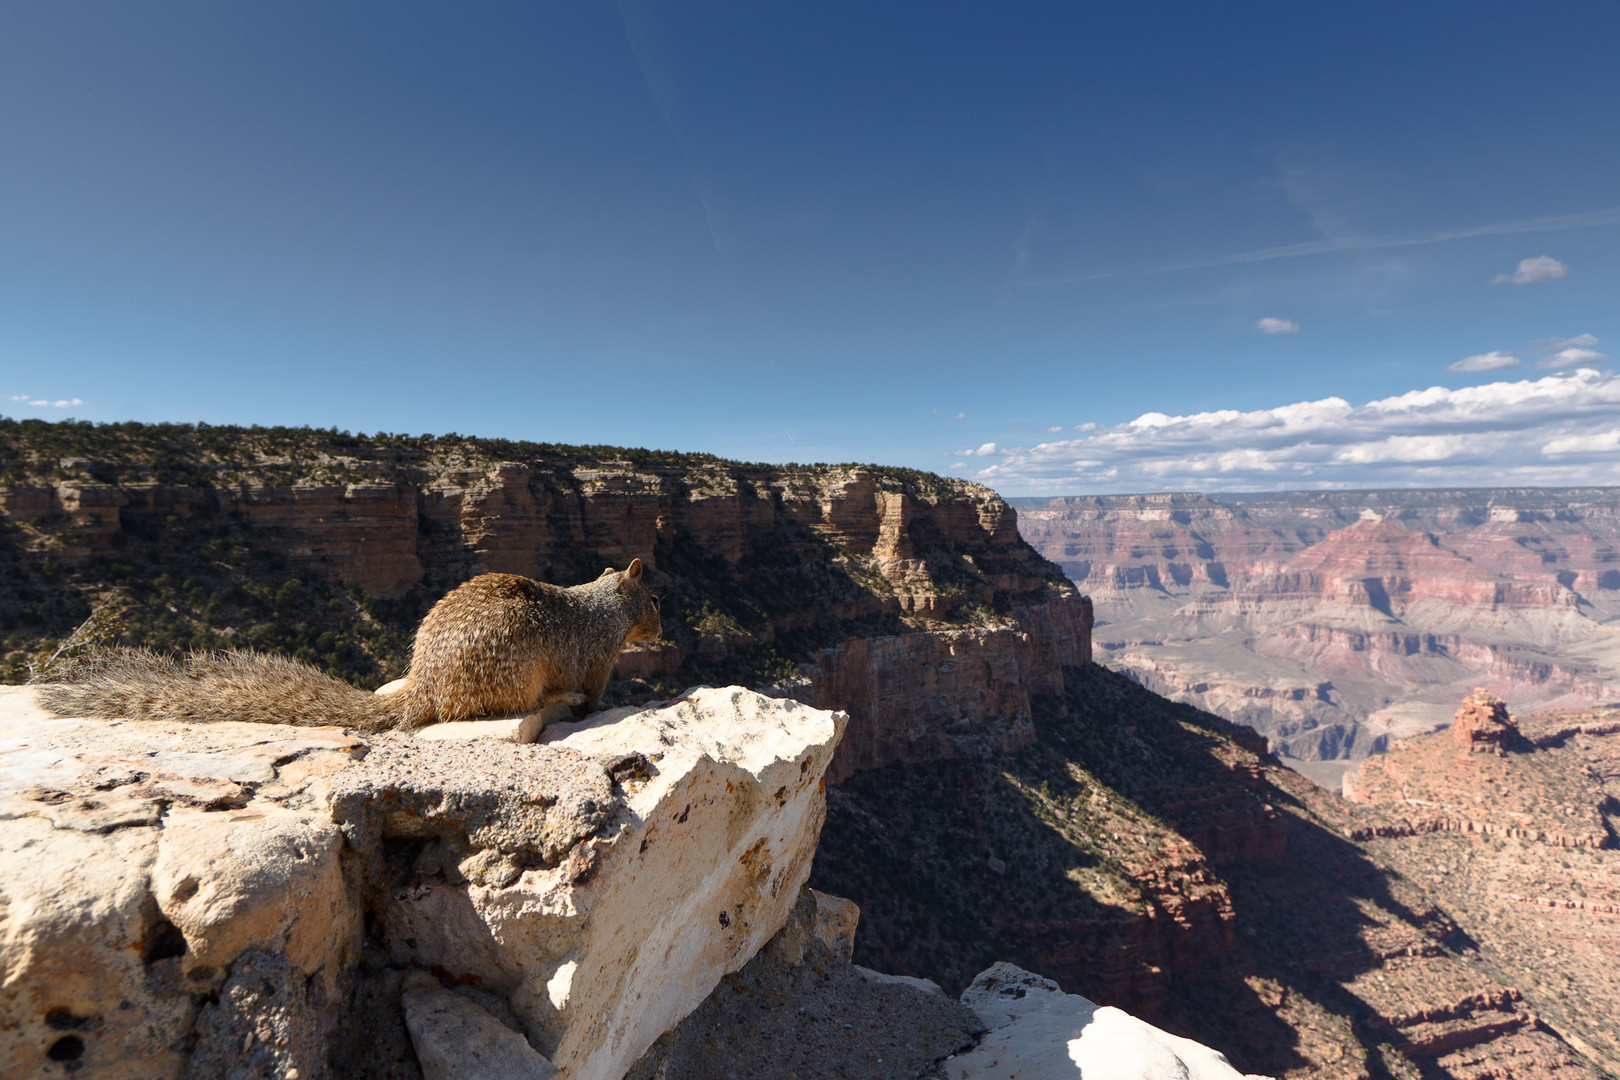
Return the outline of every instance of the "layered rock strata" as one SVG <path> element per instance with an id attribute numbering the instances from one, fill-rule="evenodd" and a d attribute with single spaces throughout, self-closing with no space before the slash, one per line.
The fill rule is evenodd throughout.
<path id="1" fill-rule="evenodd" d="M 1383 818 L 1322 790 L 1268 756 L 1253 732 L 1156 695 L 1095 664 L 1069 672 L 1066 710 L 1036 709 L 1036 743 L 986 760 L 891 766 L 861 773 L 829 793 L 829 816 L 812 881 L 863 905 L 857 962 L 936 980 L 952 992 L 967 987 L 975 971 L 997 957 L 1040 971 L 1070 993 L 1144 1017 L 1163 1030 L 1221 1049 L 1236 1069 L 1298 1080 L 1362 1080 L 1366 1077 L 1598 1080 L 1586 1031 L 1607 1022 L 1606 1006 L 1586 1008 L 1570 996 L 1567 1021 L 1550 1030 L 1543 1022 L 1558 989 L 1546 980 L 1530 984 L 1531 965 L 1505 973 L 1435 885 L 1448 879 L 1393 870 L 1386 854 L 1411 840 L 1354 839 Z M 1584 897 L 1542 878 L 1514 885 L 1516 895 L 1552 899 Z M 1525 756 L 1460 752 L 1447 735 L 1445 752 L 1483 767 Z M 1600 921 L 1602 912 L 1560 907 L 1559 918 Z M 1597 849 L 1548 849 L 1577 866 Z M 1596 716 L 1547 729 L 1602 728 Z M 1522 734 L 1533 745 L 1544 728 L 1525 720 Z M 1583 880 L 1586 899 L 1614 902 Z M 1550 909 L 1524 902 L 1519 910 L 1546 916 Z"/>
<path id="2" fill-rule="evenodd" d="M 655 568 L 656 555 L 683 538 L 732 567 L 759 556 L 760 544 L 777 542 L 784 526 L 805 530 L 837 551 L 864 558 L 878 579 L 845 599 L 848 615 L 892 611 L 943 619 L 964 605 L 992 604 L 998 595 L 1041 594 L 1054 575 L 1019 538 L 1015 512 L 991 490 L 968 482 L 933 476 L 910 479 L 854 466 L 772 467 L 714 461 L 698 466 L 646 466 L 561 453 L 539 460 L 462 462 L 430 458 L 405 464 L 358 455 L 326 459 L 331 471 L 352 474 L 343 482 L 276 482 L 276 461 L 256 463 L 261 482 L 178 485 L 137 478 L 110 484 L 94 480 L 95 462 L 79 462 L 82 478 L 0 487 L 0 519 L 21 525 L 54 524 L 70 527 L 52 556 L 67 567 L 127 556 L 130 543 L 195 518 L 231 517 L 263 530 L 293 570 L 307 569 L 381 595 L 400 593 L 435 571 L 465 577 L 477 572 L 510 572 L 550 579 L 594 571 L 598 561 L 621 566 L 638 556 Z M 792 630 L 789 617 L 775 631 Z"/>
<path id="3" fill-rule="evenodd" d="M 0 491 L 0 577 L 17 585 L 0 605 L 15 680 L 33 642 L 44 656 L 94 607 L 124 614 L 124 642 L 162 648 L 243 646 L 287 652 L 373 685 L 400 672 L 413 624 L 448 587 L 480 571 L 512 572 L 569 585 L 640 556 L 664 602 L 666 639 L 625 651 L 609 699 L 621 704 L 663 698 L 693 683 L 743 682 L 852 715 L 834 778 L 878 763 L 956 758 L 1028 742 L 1033 699 L 1057 692 L 1062 667 L 1090 662 L 1089 603 L 1019 537 L 1016 513 L 990 489 L 958 480 L 874 467 L 743 465 L 701 455 L 302 431 L 25 425 L 0 424 L 0 443 L 13 477 Z M 59 441 L 81 446 L 76 456 L 60 456 Z"/>
<path id="4" fill-rule="evenodd" d="M 1026 748 L 1034 742 L 1033 704 L 1039 699 L 1062 700 L 1064 669 L 1090 662 L 1091 605 L 1086 597 L 1060 597 L 1037 607 L 1015 609 L 1010 625 L 986 629 L 930 632 L 855 640 L 822 652 L 805 671 L 807 686 L 784 689 L 817 706 L 848 711 L 852 726 L 835 759 L 828 781 L 839 783 L 858 771 L 895 763 L 961 759 Z"/>
<path id="5" fill-rule="evenodd" d="M 1259 728 L 1281 752 L 1304 761 L 1363 757 L 1397 738 L 1441 726 L 1467 689 L 1479 685 L 1531 709 L 1580 707 L 1620 700 L 1620 633 L 1610 623 L 1620 612 L 1620 493 L 1617 489 L 1291 493 L 1218 497 L 1184 494 L 1016 500 L 1023 535 L 1095 598 L 1102 621 L 1098 641 L 1103 659 L 1124 666 L 1153 690 Z"/>

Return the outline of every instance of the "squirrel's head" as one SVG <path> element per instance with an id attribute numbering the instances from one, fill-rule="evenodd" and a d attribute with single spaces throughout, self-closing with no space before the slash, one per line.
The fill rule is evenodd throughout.
<path id="1" fill-rule="evenodd" d="M 660 607 L 658 599 L 643 582 L 643 566 L 640 558 L 634 558 L 627 569 L 619 573 L 611 568 L 604 570 L 604 576 L 617 573 L 616 590 L 622 598 L 632 620 L 632 629 L 626 638 L 630 641 L 650 641 L 659 639 L 662 633 Z"/>

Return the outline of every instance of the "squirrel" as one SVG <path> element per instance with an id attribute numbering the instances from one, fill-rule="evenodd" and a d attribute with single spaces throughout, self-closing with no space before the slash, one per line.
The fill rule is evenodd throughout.
<path id="1" fill-rule="evenodd" d="M 437 602 L 418 626 L 404 688 L 389 694 L 370 694 L 295 660 L 246 651 L 194 653 L 179 660 L 144 649 L 115 649 L 81 660 L 60 682 L 43 685 L 38 699 L 46 709 L 61 716 L 197 721 L 241 721 L 281 724 L 334 723 L 367 733 L 414 730 L 431 724 L 531 711 L 544 706 L 551 715 L 564 708 L 582 716 L 597 707 L 619 653 L 627 641 L 655 640 L 662 634 L 658 600 L 642 581 L 642 561 L 634 558 L 624 572 L 607 568 L 594 582 L 565 588 L 506 573 L 486 573 L 467 580 Z"/>

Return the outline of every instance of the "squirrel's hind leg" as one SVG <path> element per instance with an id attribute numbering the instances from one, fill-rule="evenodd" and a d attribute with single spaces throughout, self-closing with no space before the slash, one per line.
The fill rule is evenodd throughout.
<path id="1" fill-rule="evenodd" d="M 569 722 L 582 718 L 588 712 L 585 694 L 575 691 L 549 693 L 544 696 L 538 710 L 541 718 L 541 727 L 558 722 Z"/>

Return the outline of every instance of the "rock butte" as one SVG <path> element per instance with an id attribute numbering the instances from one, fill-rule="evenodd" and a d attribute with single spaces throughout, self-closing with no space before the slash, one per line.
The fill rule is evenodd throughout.
<path id="1" fill-rule="evenodd" d="M 1438 1030 L 1490 1023 L 1553 1030 L 1611 1073 L 1620 1070 L 1620 876 L 1620 709 L 1568 710 L 1515 718 L 1501 699 L 1478 690 L 1461 704 L 1450 730 L 1403 740 L 1345 777 L 1345 792 L 1356 808 L 1350 835 L 1410 880 L 1422 883 L 1436 895 L 1512 991 L 1492 1002 L 1459 1000 L 1449 1017 L 1435 1015 Z M 1516 1075 L 1537 1075 L 1527 1062 Z"/>

